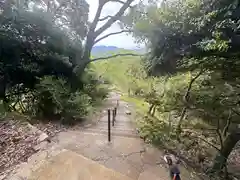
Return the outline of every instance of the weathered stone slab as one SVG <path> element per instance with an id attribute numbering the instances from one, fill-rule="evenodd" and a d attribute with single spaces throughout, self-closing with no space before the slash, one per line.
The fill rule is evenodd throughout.
<path id="1" fill-rule="evenodd" d="M 131 180 L 130 178 L 123 175 L 122 174 L 109 169 L 85 157 L 71 151 L 65 151 L 61 153 L 60 153 L 52 158 L 31 174 L 30 178 L 27 179 L 31 180 Z"/>

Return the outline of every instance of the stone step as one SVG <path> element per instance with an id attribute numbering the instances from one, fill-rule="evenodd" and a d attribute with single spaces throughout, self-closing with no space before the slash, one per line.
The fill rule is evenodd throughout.
<path id="1" fill-rule="evenodd" d="M 115 129 L 112 129 L 111 134 L 111 135 L 116 136 L 130 137 L 139 138 L 139 137 L 136 133 L 135 131 L 131 130 L 118 130 L 112 131 Z M 106 129 L 88 128 L 83 131 L 84 132 L 89 132 L 101 134 L 106 134 L 106 135 L 108 134 L 108 130 Z"/>
<path id="2" fill-rule="evenodd" d="M 31 172 L 27 177 L 23 170 L 17 178 L 17 176 L 12 178 L 11 180 L 24 179 L 50 180 L 91 180 L 132 180 L 132 179 L 122 174 L 97 163 L 83 156 L 69 150 L 65 150 L 58 154 L 43 162 L 36 166 L 36 170 Z M 27 166 L 27 168 L 31 169 L 31 166 Z"/>
<path id="3" fill-rule="evenodd" d="M 111 123 L 111 129 L 118 131 L 118 130 L 123 131 L 121 130 L 132 131 L 134 132 L 134 128 L 130 127 L 132 126 L 121 125 L 115 124 L 113 127 L 112 125 Z M 98 126 L 96 127 L 88 127 L 87 130 L 88 128 L 95 129 L 106 129 L 107 131 L 108 127 L 108 124 L 98 124 Z"/>

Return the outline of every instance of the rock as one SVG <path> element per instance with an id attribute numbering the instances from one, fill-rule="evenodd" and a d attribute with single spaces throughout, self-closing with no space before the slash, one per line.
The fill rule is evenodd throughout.
<path id="1" fill-rule="evenodd" d="M 128 115 L 131 115 L 131 111 L 127 110 L 125 113 Z"/>
<path id="2" fill-rule="evenodd" d="M 41 133 L 38 139 L 38 141 L 39 143 L 48 139 L 48 135 L 45 133 Z"/>

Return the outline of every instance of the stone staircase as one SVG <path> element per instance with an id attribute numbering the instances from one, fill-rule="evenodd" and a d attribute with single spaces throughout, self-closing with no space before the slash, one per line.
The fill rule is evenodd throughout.
<path id="1" fill-rule="evenodd" d="M 14 176 L 8 180 L 131 180 L 130 178 L 122 174 L 107 168 L 81 155 L 71 151 L 63 149 L 53 156 L 47 159 L 40 161 L 36 159 L 31 161 Z"/>
<path id="2" fill-rule="evenodd" d="M 38 153 L 26 162 L 15 175 L 6 180 L 148 180 L 169 180 L 169 174 L 165 163 L 161 163 L 161 157 L 163 156 L 163 152 L 152 146 L 144 143 L 138 136 L 133 125 L 131 114 L 125 112 L 129 111 L 127 103 L 120 101 L 115 124 L 115 125 L 111 127 L 112 136 L 111 137 L 111 142 L 108 142 L 107 134 L 108 126 L 108 121 L 107 113 L 106 111 L 96 125 L 74 130 L 70 130 L 60 133 L 52 140 L 56 142 L 50 149 Z M 186 172 L 187 174 L 185 179 L 194 180 L 199 180 L 196 177 L 190 178 L 188 170 L 183 167 L 180 168 L 183 168 L 181 172 Z M 117 96 L 113 95 L 114 98 L 110 99 L 115 104 Z M 109 108 L 113 105 L 109 104 Z"/>

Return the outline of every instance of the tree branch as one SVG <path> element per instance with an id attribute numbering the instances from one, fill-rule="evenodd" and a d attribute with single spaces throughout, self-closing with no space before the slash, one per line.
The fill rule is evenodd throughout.
<path id="1" fill-rule="evenodd" d="M 123 15 L 127 8 L 129 8 L 131 4 L 134 0 L 127 0 L 127 1 L 123 3 L 123 5 L 117 13 L 111 18 L 101 27 L 97 30 L 95 32 L 95 37 L 96 37 L 106 30 L 107 29 L 114 23 Z M 99 16 L 97 20 L 97 21 L 99 20 Z M 116 0 L 112 0 L 110 1 L 114 1 Z M 100 14 L 99 15 L 100 17 Z"/>
<path id="2" fill-rule="evenodd" d="M 93 21 L 91 24 L 90 28 L 89 29 L 90 34 L 94 32 L 100 17 L 103 7 L 105 3 L 106 2 L 102 3 L 101 2 L 100 0 L 99 3 L 98 8 Z"/>
<path id="3" fill-rule="evenodd" d="M 96 40 L 94 43 L 95 44 L 104 39 L 110 36 L 119 34 L 123 33 L 132 32 L 131 30 L 122 30 L 122 31 L 110 33 Z"/>
<path id="4" fill-rule="evenodd" d="M 108 59 L 120 56 L 139 56 L 140 57 L 144 55 L 130 53 L 126 53 L 124 54 L 117 54 L 110 56 L 102 57 L 91 59 L 91 62 L 101 60 Z"/>
<path id="5" fill-rule="evenodd" d="M 230 108 L 229 113 L 226 125 L 225 126 L 222 133 L 224 138 L 227 136 L 228 130 L 231 123 L 232 117 L 232 111 Z"/>
<path id="6" fill-rule="evenodd" d="M 189 107 L 189 102 L 188 102 L 190 98 L 190 94 L 191 92 L 192 86 L 195 81 L 203 72 L 203 70 L 201 69 L 198 74 L 194 77 L 192 78 L 191 76 L 191 79 L 188 86 L 187 91 L 186 90 L 185 94 L 183 98 L 183 103 L 184 101 L 185 105 L 182 110 L 181 115 L 178 122 L 176 131 L 178 136 L 178 138 L 177 136 L 179 143 L 180 141 L 180 136 L 182 129 L 181 130 L 182 123 L 184 119 L 186 113 L 190 106 Z M 192 76 L 192 74 L 190 75 Z"/>
<path id="7" fill-rule="evenodd" d="M 108 15 L 108 16 L 101 18 L 100 17 L 98 21 L 103 21 L 113 17 L 113 16 Z"/>
<path id="8" fill-rule="evenodd" d="M 203 72 L 202 68 L 197 75 L 195 77 L 191 78 L 191 79 L 186 92 L 184 96 L 184 101 L 187 102 L 188 101 L 190 97 L 189 98 L 190 94 L 190 91 L 192 87 L 192 85 L 195 81 Z"/>

